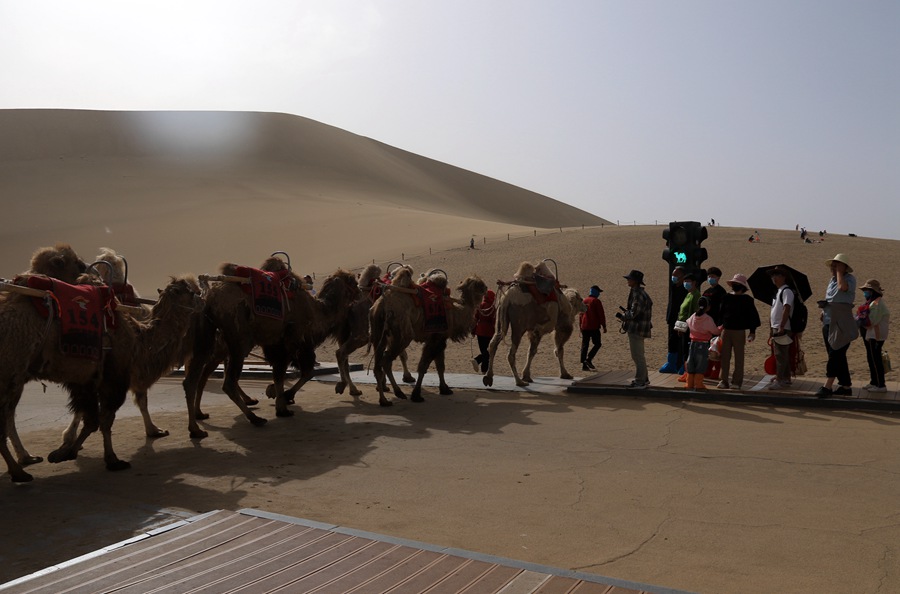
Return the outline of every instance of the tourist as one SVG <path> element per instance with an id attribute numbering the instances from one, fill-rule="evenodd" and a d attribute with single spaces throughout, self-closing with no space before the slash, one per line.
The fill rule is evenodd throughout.
<path id="1" fill-rule="evenodd" d="M 869 279 L 861 288 L 866 300 L 868 314 L 866 318 L 865 331 L 865 344 L 871 382 L 863 388 L 869 392 L 886 392 L 885 371 L 883 357 L 883 346 L 889 332 L 890 313 L 883 299 L 883 290 L 878 279 Z"/>
<path id="2" fill-rule="evenodd" d="M 595 371 L 593 360 L 601 346 L 601 331 L 606 334 L 607 330 L 605 311 L 599 296 L 602 291 L 596 284 L 589 289 L 589 295 L 583 301 L 586 310 L 580 314 L 580 327 L 582 336 L 581 355 L 582 371 Z"/>
<path id="3" fill-rule="evenodd" d="M 756 330 L 760 325 L 760 319 L 753 298 L 749 293 L 749 286 L 746 275 L 736 273 L 733 278 L 726 282 L 732 290 L 723 299 L 721 311 L 722 321 L 722 333 L 719 341 L 720 349 L 721 380 L 717 386 L 721 389 L 735 388 L 741 390 L 744 374 L 744 366 L 745 344 L 755 340 Z M 729 381 L 732 353 L 734 358 L 734 372 Z"/>
<path id="4" fill-rule="evenodd" d="M 636 369 L 634 380 L 629 384 L 629 388 L 643 389 L 650 385 L 646 361 L 644 340 L 651 337 L 652 321 L 652 301 L 644 288 L 643 273 L 638 270 L 632 270 L 628 275 L 624 276 L 630 289 L 626 311 L 622 314 L 616 314 L 624 318 L 626 331 L 629 341 L 630 353 Z"/>
<path id="5" fill-rule="evenodd" d="M 826 290 L 822 314 L 822 332 L 826 350 L 828 355 L 825 384 L 815 393 L 818 398 L 826 398 L 834 395 L 847 396 L 852 395 L 852 382 L 847 357 L 847 352 L 852 341 L 860 335 L 853 314 L 853 305 L 856 289 L 856 280 L 852 273 L 852 269 L 845 254 L 839 253 L 833 258 L 825 261 L 832 275 Z M 836 380 L 839 386 L 833 389 Z"/>

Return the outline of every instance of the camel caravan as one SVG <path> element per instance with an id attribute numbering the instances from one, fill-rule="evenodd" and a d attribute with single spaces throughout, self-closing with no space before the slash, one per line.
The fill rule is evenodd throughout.
<path id="1" fill-rule="evenodd" d="M 26 383 L 37 380 L 58 383 L 68 392 L 72 420 L 63 434 L 61 445 L 46 457 L 53 463 L 75 459 L 88 436 L 99 429 L 102 436 L 106 468 L 115 471 L 131 467 L 113 451 L 112 425 L 130 390 L 140 411 L 148 439 L 169 435 L 151 420 L 147 393 L 154 383 L 177 368 L 184 368 L 184 390 L 190 438 L 199 440 L 209 435 L 198 423 L 209 417 L 200 409 L 205 384 L 218 367 L 224 367 L 223 390 L 253 426 L 268 422 L 251 409 L 259 403 L 238 385 L 245 360 L 256 350 L 272 368 L 272 383 L 265 389 L 278 417 L 291 417 L 296 392 L 314 375 L 317 349 L 327 340 L 333 341 L 340 378 L 334 389 L 358 399 L 362 394 L 350 377 L 349 356 L 366 346 L 381 406 L 391 406 L 387 385 L 396 398 L 407 398 L 391 372 L 394 359 L 401 359 L 404 383 L 415 383 L 409 399 L 422 403 L 422 381 L 432 362 L 438 374 L 440 395 L 453 394 L 444 377 L 446 344 L 465 341 L 472 335 L 477 310 L 489 289 L 484 281 L 473 274 L 452 289 L 447 273 L 437 268 L 415 277 L 411 267 L 393 261 L 385 271 L 373 263 L 356 275 L 340 268 L 328 277 L 315 295 L 292 269 L 287 253 L 275 252 L 257 268 L 227 263 L 214 275 L 172 277 L 154 300 L 140 297 L 128 282 L 128 261 L 113 250 L 105 247 L 89 266 L 65 243 L 35 251 L 29 269 L 10 280 L 0 279 L 0 338 L 4 364 L 0 370 L 0 451 L 13 483 L 33 480 L 24 467 L 44 460 L 29 453 L 16 431 L 15 412 Z M 517 386 L 531 383 L 530 367 L 543 335 L 553 334 L 561 378 L 572 379 L 563 362 L 564 345 L 573 333 L 577 313 L 583 309 L 579 294 L 561 285 L 546 261 L 521 264 L 512 281 L 498 281 L 495 334 L 489 345 L 490 358 L 483 385 L 492 386 L 496 350 L 507 335 L 510 340 L 508 361 Z M 423 346 L 414 378 L 408 369 L 406 349 L 415 341 Z M 527 362 L 520 376 L 515 356 L 523 335 L 530 339 Z M 293 385 L 286 385 L 288 368 L 300 371 Z"/>

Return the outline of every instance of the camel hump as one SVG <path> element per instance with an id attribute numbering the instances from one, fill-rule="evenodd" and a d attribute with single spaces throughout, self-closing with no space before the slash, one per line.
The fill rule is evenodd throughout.
<path id="1" fill-rule="evenodd" d="M 360 287 L 368 287 L 372 285 L 375 280 L 381 277 L 382 271 L 381 267 L 375 264 L 370 264 L 364 268 L 360 274 L 358 282 Z"/>

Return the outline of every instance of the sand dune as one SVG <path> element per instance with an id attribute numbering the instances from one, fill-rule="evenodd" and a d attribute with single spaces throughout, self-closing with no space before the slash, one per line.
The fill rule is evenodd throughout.
<path id="1" fill-rule="evenodd" d="M 0 184 L 8 227 L 0 240 L 0 269 L 5 276 L 20 271 L 34 247 L 65 241 L 87 256 L 110 244 L 129 258 L 139 291 L 150 291 L 171 273 L 212 271 L 221 260 L 256 263 L 276 249 L 290 253 L 299 269 L 311 272 L 357 267 L 375 259 L 398 259 L 400 255 L 467 244 L 470 238 L 547 228 L 600 225 L 604 219 L 533 192 L 420 156 L 305 118 L 280 114 L 184 112 L 114 112 L 51 110 L 2 110 L 0 116 Z"/>

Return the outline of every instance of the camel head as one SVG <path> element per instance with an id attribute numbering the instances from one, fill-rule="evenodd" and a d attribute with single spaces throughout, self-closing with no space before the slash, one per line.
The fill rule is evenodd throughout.
<path id="1" fill-rule="evenodd" d="M 158 301 L 152 306 L 153 318 L 164 318 L 172 313 L 175 308 L 185 308 L 197 312 L 201 310 L 203 303 L 200 296 L 201 291 L 194 277 L 189 275 L 172 277 L 166 287 L 158 290 Z"/>
<path id="2" fill-rule="evenodd" d="M 122 284 L 126 282 L 127 278 L 127 264 L 126 259 L 115 252 L 112 248 L 102 247 L 99 253 L 95 258 L 95 262 L 108 262 L 112 271 L 112 275 L 107 284 Z M 102 274 L 108 274 L 107 267 L 98 267 Z"/>
<path id="3" fill-rule="evenodd" d="M 350 272 L 340 269 L 326 278 L 321 289 L 316 298 L 330 307 L 336 307 L 344 305 L 349 305 L 359 298 L 360 294 L 359 287 L 356 277 Z"/>
<path id="4" fill-rule="evenodd" d="M 468 306 L 476 307 L 481 303 L 488 290 L 486 283 L 476 275 L 468 277 L 457 286 L 457 291 L 461 293 L 463 302 Z"/>
<path id="5" fill-rule="evenodd" d="M 272 256 L 268 257 L 260 267 L 260 270 L 268 272 L 278 272 L 284 270 L 290 270 L 290 266 L 283 259 Z"/>
<path id="6" fill-rule="evenodd" d="M 587 309 L 582 298 L 576 289 L 572 288 L 567 288 L 562 291 L 565 298 L 571 307 L 571 311 L 573 315 L 585 312 Z"/>
<path id="7" fill-rule="evenodd" d="M 70 284 L 74 284 L 78 276 L 86 271 L 87 266 L 68 244 L 57 244 L 53 247 L 46 247 L 38 249 L 32 256 L 30 272 L 49 276 Z"/>

